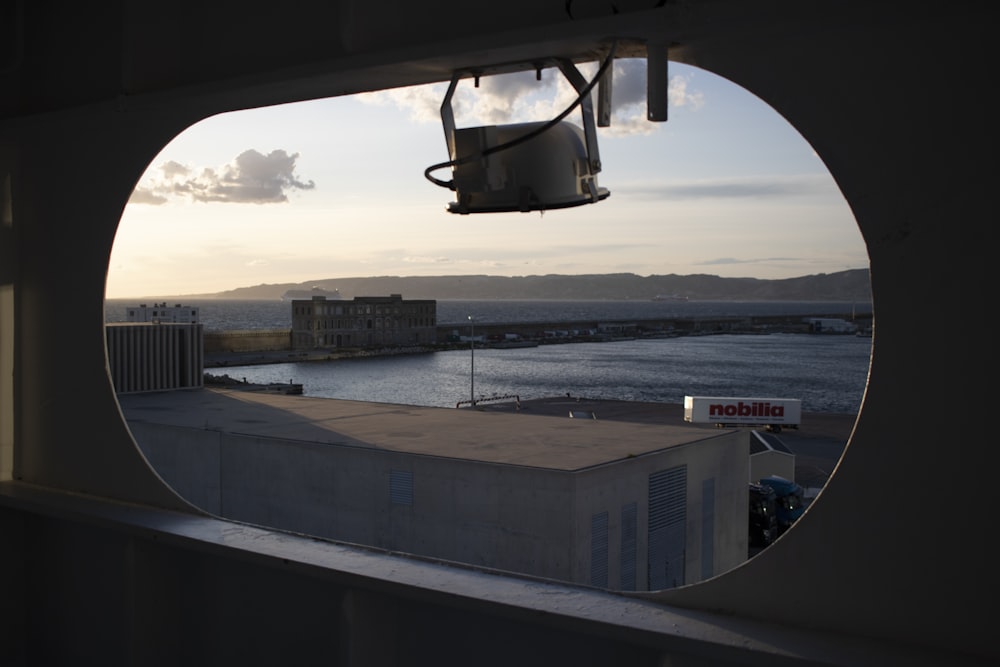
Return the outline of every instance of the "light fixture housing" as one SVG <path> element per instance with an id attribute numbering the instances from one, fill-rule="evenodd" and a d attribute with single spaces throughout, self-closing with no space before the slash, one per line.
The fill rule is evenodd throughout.
<path id="1" fill-rule="evenodd" d="M 441 108 L 442 119 L 453 173 L 451 187 L 456 193 L 456 201 L 448 205 L 448 212 L 462 214 L 497 212 L 525 212 L 564 208 L 597 202 L 608 197 L 611 193 L 598 185 L 597 174 L 601 169 L 590 90 L 594 83 L 588 84 L 572 62 L 559 59 L 558 66 L 580 95 L 579 102 L 583 119 L 583 127 L 562 120 L 456 129 L 450 101 L 460 76 L 454 76 Z"/>
<path id="2" fill-rule="evenodd" d="M 596 175 L 592 168 L 583 131 L 572 123 L 562 121 L 525 142 L 476 160 L 455 165 L 453 175 L 457 201 L 449 203 L 448 211 L 459 214 L 514 211 L 525 212 L 569 207 L 594 202 L 609 196 L 608 189 L 598 187 Z M 458 156 L 478 154 L 487 149 L 514 141 L 540 128 L 544 122 L 494 126 L 484 126 L 458 130 L 455 134 L 456 151 Z"/>

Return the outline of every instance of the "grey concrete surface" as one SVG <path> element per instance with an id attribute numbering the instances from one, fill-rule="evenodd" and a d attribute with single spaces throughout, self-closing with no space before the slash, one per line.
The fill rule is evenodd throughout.
<path id="1" fill-rule="evenodd" d="M 309 442 L 381 448 L 411 453 L 567 470 L 577 470 L 644 453 L 728 435 L 717 429 L 677 422 L 672 423 L 651 419 L 660 409 L 656 406 L 646 408 L 647 419 L 617 420 L 571 419 L 542 414 L 541 406 L 524 405 L 520 412 L 512 404 L 487 408 L 447 408 L 364 402 L 212 387 L 203 389 L 123 395 L 118 399 L 127 420 Z"/>
<path id="2" fill-rule="evenodd" d="M 118 397 L 126 419 L 298 440 L 385 448 L 424 454 L 573 470 L 645 452 L 721 435 L 724 428 L 684 422 L 682 405 L 588 399 L 569 396 L 479 404 L 474 408 L 444 408 L 375 403 L 249 391 L 250 387 L 222 388 L 124 395 Z M 806 487 L 822 487 L 836 466 L 849 437 L 856 416 L 843 414 L 805 413 L 799 430 L 784 429 L 779 437 L 796 456 L 796 481 Z M 586 428 L 589 442 L 600 441 L 601 447 L 580 446 L 577 435 Z M 445 431 L 450 435 L 446 441 L 434 435 Z"/>
<path id="3" fill-rule="evenodd" d="M 777 436 L 796 456 L 796 481 L 804 487 L 817 488 L 824 485 L 840 460 L 855 423 L 856 415 L 850 414 L 805 412 L 799 429 L 785 429 Z M 516 409 L 512 403 L 484 404 L 479 409 L 494 411 L 516 411 L 523 415 L 556 416 L 569 417 L 570 412 L 591 413 L 599 421 L 632 422 L 718 431 L 713 425 L 691 424 L 683 420 L 683 405 L 656 403 L 587 399 L 582 397 L 562 396 L 520 402 L 520 409 Z"/>

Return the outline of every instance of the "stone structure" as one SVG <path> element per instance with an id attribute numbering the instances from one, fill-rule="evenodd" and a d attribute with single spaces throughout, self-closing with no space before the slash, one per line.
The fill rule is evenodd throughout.
<path id="1" fill-rule="evenodd" d="M 339 348 L 364 348 L 411 345 L 434 344 L 437 340 L 436 300 L 405 300 L 398 293 L 386 297 L 356 297 L 352 300 L 329 300 L 323 296 L 315 296 L 309 300 L 292 300 L 292 349 Z"/>
<path id="2" fill-rule="evenodd" d="M 239 330 L 209 331 L 204 333 L 204 349 L 206 354 L 258 352 L 265 351 L 279 351 L 291 349 L 291 340 L 290 329 L 263 329 L 261 330 Z"/>

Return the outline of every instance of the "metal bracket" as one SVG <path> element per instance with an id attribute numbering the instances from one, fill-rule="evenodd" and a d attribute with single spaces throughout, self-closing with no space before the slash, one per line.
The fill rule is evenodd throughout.
<path id="1" fill-rule="evenodd" d="M 583 127 L 591 173 L 595 174 L 601 171 L 601 167 L 591 95 L 587 93 L 583 98 L 580 104 L 583 120 Z M 581 95 L 586 88 L 588 83 L 573 63 L 569 60 L 559 59 L 557 62 L 560 69 L 568 80 Z"/>

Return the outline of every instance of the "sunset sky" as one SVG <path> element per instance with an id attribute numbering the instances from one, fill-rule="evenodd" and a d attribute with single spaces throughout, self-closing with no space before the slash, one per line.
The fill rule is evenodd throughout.
<path id="1" fill-rule="evenodd" d="M 603 170 L 597 178 L 611 197 L 596 204 L 546 212 L 455 215 L 446 211 L 455 194 L 425 179 L 423 170 L 448 158 L 439 109 L 447 86 L 443 84 L 243 111 L 211 117 L 189 128 L 153 157 L 121 219 L 109 267 L 106 295 L 110 298 L 197 295 L 262 284 L 307 282 L 330 278 L 372 276 L 590 274 L 594 273 L 709 274 L 731 277 L 784 278 L 868 267 L 866 251 L 852 214 L 824 165 L 804 139 L 769 106 L 736 85 L 703 70 L 670 63 L 670 119 L 665 123 L 646 122 L 644 61 L 616 61 L 613 126 L 597 130 Z M 482 79 L 479 89 L 462 80 L 453 103 L 458 127 L 550 120 L 564 110 L 576 95 L 558 70 L 547 69 L 538 83 L 533 72 Z M 565 119 L 582 126 L 579 109 Z M 452 174 L 448 168 L 432 174 L 447 181 Z M 597 65 L 579 67 L 589 79 Z"/>

